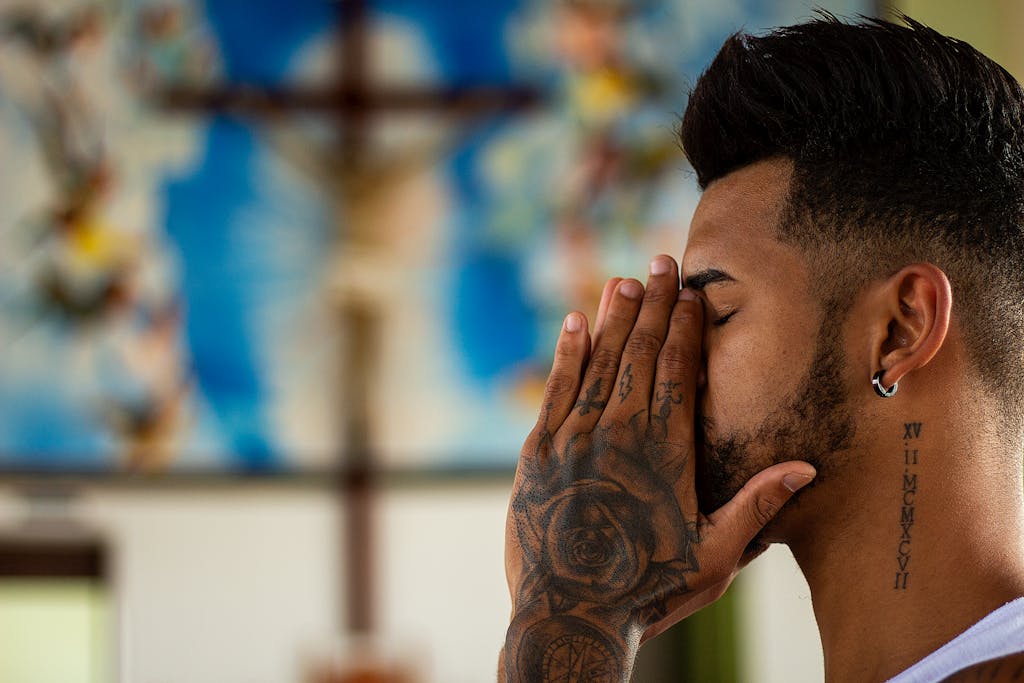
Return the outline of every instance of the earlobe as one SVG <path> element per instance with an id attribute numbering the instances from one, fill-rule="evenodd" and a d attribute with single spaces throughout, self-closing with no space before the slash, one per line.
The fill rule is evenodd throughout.
<path id="1" fill-rule="evenodd" d="M 884 332 L 875 354 L 877 363 L 872 369 L 873 383 L 876 378 L 887 396 L 891 396 L 897 384 L 905 375 L 927 364 L 937 353 L 946 339 L 952 309 L 952 293 L 950 283 L 944 272 L 933 264 L 921 263 L 906 266 L 888 280 L 881 291 Z"/>

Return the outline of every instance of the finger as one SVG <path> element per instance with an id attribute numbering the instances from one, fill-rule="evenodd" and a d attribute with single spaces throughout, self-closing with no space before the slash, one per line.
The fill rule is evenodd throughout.
<path id="1" fill-rule="evenodd" d="M 700 549 L 715 561 L 724 562 L 732 569 L 754 538 L 778 513 L 796 492 L 811 482 L 817 474 L 814 467 L 803 461 L 792 461 L 771 466 L 752 477 L 732 499 L 709 517 L 704 539 Z"/>
<path id="2" fill-rule="evenodd" d="M 619 277 L 615 277 L 608 280 L 604 287 L 596 318 L 592 335 L 592 346 L 596 346 L 600 337 L 607 311 L 608 306 L 617 287 L 623 278 Z"/>
<path id="3" fill-rule="evenodd" d="M 683 289 L 679 293 L 671 314 L 667 336 L 659 354 L 651 398 L 651 424 L 655 438 L 659 439 L 659 472 L 672 488 L 686 518 L 695 519 L 698 512 L 697 501 L 693 491 L 695 471 L 694 418 L 697 377 L 702 366 L 701 349 L 703 330 L 703 307 L 693 290 Z"/>
<path id="4" fill-rule="evenodd" d="M 650 274 L 639 314 L 624 348 L 614 392 L 608 409 L 604 414 L 604 419 L 621 419 L 626 418 L 650 407 L 652 383 L 655 375 L 656 363 L 666 338 L 671 314 L 678 298 L 679 290 L 678 269 L 674 258 L 661 254 L 651 261 Z"/>
<path id="5" fill-rule="evenodd" d="M 652 419 L 659 422 L 664 431 L 665 440 L 671 443 L 691 445 L 693 441 L 694 412 L 697 378 L 702 366 L 701 349 L 703 330 L 703 307 L 693 290 L 684 289 L 679 292 L 671 313 L 667 336 L 658 356 L 651 401 Z"/>
<path id="6" fill-rule="evenodd" d="M 572 410 L 579 393 L 582 374 L 589 354 L 590 343 L 586 318 L 581 312 L 573 312 L 566 317 L 556 344 L 553 364 L 546 383 L 539 418 L 524 448 L 524 454 L 531 448 L 539 448 L 546 435 L 549 439 L 558 429 Z"/>
<path id="7" fill-rule="evenodd" d="M 636 320 L 644 290 L 642 285 L 636 280 L 626 278 L 617 285 L 607 308 L 600 340 L 594 346 L 573 411 L 565 422 L 566 428 L 573 433 L 591 431 L 603 413 L 609 399 L 618 372 L 623 347 Z"/>

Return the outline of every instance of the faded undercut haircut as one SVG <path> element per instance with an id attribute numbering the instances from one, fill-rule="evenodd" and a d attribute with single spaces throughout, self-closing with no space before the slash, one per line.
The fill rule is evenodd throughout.
<path id="1" fill-rule="evenodd" d="M 793 162 L 792 180 L 778 229 L 780 239 L 803 250 L 826 311 L 846 313 L 855 293 L 867 282 L 888 277 L 909 263 L 929 261 L 948 275 L 954 292 L 954 316 L 960 323 L 978 376 L 1003 403 L 1005 415 L 1019 426 L 1024 393 L 1024 93 L 1017 81 L 998 65 L 965 42 L 945 36 L 903 15 L 901 25 L 863 16 L 854 24 L 822 12 L 814 20 L 759 36 L 738 33 L 730 37 L 692 90 L 681 128 L 681 141 L 701 188 L 739 168 L 764 159 L 787 158 Z"/>

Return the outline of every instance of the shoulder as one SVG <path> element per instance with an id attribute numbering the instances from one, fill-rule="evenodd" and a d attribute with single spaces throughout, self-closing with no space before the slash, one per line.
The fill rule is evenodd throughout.
<path id="1" fill-rule="evenodd" d="M 1024 683 L 1024 651 L 977 664 L 958 672 L 943 680 L 943 683 Z"/>

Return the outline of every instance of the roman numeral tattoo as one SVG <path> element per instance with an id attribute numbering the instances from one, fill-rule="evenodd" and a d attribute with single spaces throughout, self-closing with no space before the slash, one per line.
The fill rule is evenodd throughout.
<path id="1" fill-rule="evenodd" d="M 907 588 L 910 574 L 909 569 L 911 558 L 912 530 L 915 520 L 915 506 L 918 487 L 918 476 L 916 471 L 919 451 L 911 445 L 921 437 L 922 422 L 904 423 L 904 431 L 903 457 L 905 469 L 902 475 L 901 489 L 902 493 L 900 517 L 899 521 L 900 533 L 897 549 L 897 569 L 894 582 L 894 590 L 903 590 Z"/>

